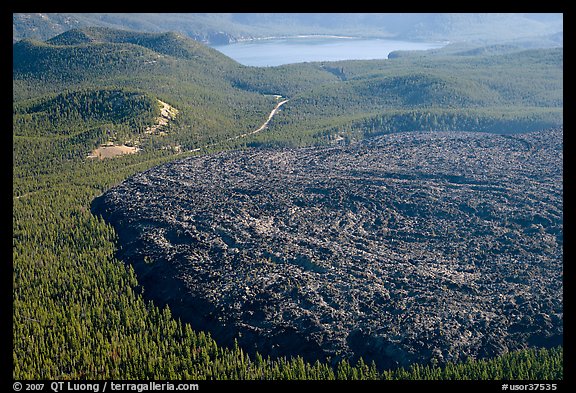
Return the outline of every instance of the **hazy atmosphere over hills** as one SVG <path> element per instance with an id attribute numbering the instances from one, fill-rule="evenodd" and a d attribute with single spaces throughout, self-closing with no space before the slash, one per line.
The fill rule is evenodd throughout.
<path id="1" fill-rule="evenodd" d="M 13 378 L 18 379 L 141 379 L 164 380 L 245 379 L 475 379 L 563 380 L 563 14 L 119 14 L 13 14 Z M 344 38 L 441 42 L 443 46 L 428 50 L 395 50 L 377 59 L 290 61 L 277 66 L 247 66 L 217 50 L 219 44 L 260 43 L 282 36 L 275 45 L 290 45 L 290 36 L 315 51 L 328 40 Z M 326 36 L 308 43 L 306 35 Z"/>
<path id="2" fill-rule="evenodd" d="M 562 44 L 563 14 L 428 14 L 418 13 L 396 14 L 336 13 L 247 13 L 185 14 L 127 14 L 123 13 L 101 14 L 76 14 L 72 13 L 30 14 L 13 14 L 13 40 L 32 38 L 44 40 L 70 29 L 93 26 L 117 28 L 146 32 L 158 32 L 175 31 L 209 44 L 219 44 L 246 39 L 281 35 L 316 34 L 328 34 L 388 37 L 403 39 L 434 40 L 456 42 L 467 41 L 507 41 L 531 38 L 540 40 L 548 45 Z"/>

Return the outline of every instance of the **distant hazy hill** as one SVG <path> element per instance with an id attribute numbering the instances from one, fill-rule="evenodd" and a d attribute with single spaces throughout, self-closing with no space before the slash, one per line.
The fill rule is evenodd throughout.
<path id="1" fill-rule="evenodd" d="M 104 27 L 145 32 L 157 32 L 178 31 L 198 41 L 214 43 L 223 43 L 236 40 L 245 37 L 258 36 L 265 34 L 263 30 L 254 27 L 237 24 L 226 14 L 174 14 L 114 13 L 110 14 L 96 13 L 28 13 L 28 14 L 13 14 L 13 41 L 25 38 L 32 38 L 40 40 L 46 40 L 70 29 L 89 27 Z"/>
<path id="2" fill-rule="evenodd" d="M 28 14 L 13 14 L 13 41 L 28 38 L 45 40 L 72 28 L 95 26 L 116 28 L 147 32 L 177 31 L 199 41 L 212 44 L 224 43 L 248 38 L 281 35 L 310 34 L 342 34 L 430 40 L 473 41 L 500 41 L 531 37 L 550 37 L 563 31 L 563 14 L 454 14 L 436 13 L 432 14 L 416 13 L 401 14 L 367 13 L 230 13 L 190 14 L 174 13 L 170 14 L 116 13 L 112 14 L 96 13 L 84 14 L 72 13 Z"/>

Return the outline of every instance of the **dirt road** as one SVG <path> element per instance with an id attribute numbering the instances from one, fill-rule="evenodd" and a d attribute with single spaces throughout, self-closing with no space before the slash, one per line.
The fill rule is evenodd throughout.
<path id="1" fill-rule="evenodd" d="M 249 136 L 258 133 L 266 128 L 273 117 L 278 111 L 282 105 L 283 105 L 290 100 L 285 98 L 285 100 L 278 102 L 270 113 L 268 117 L 264 123 L 258 128 L 252 131 L 226 139 L 226 141 L 230 141 Z M 191 150 L 192 152 L 201 150 L 201 148 L 196 148 Z M 207 145 L 203 147 L 206 148 L 214 145 Z"/>

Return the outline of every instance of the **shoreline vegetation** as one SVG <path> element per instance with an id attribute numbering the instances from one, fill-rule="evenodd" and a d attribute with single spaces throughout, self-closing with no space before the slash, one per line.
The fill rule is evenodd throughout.
<path id="1" fill-rule="evenodd" d="M 430 41 L 423 39 L 414 39 L 409 41 L 400 37 L 395 36 L 365 35 L 341 35 L 319 34 L 301 34 L 297 35 L 284 35 L 261 37 L 238 38 L 238 39 L 227 44 L 223 44 L 209 45 L 216 50 L 220 47 L 230 45 L 237 43 L 248 43 L 254 41 L 281 40 L 303 39 L 314 38 L 327 38 L 349 40 L 377 40 L 397 42 L 403 42 L 424 43 L 448 45 L 452 42 L 448 40 L 434 40 Z"/>

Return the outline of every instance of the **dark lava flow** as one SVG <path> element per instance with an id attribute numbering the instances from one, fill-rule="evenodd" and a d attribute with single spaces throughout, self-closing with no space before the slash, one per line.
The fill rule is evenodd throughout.
<path id="1" fill-rule="evenodd" d="M 327 358 L 373 361 L 382 369 L 418 362 L 459 360 L 471 357 L 492 356 L 528 346 L 551 346 L 563 343 L 563 232 L 562 129 L 541 132 L 509 136 L 476 133 L 434 132 L 393 134 L 349 145 L 295 149 L 265 149 L 237 151 L 184 159 L 154 168 L 130 178 L 93 201 L 93 211 L 115 226 L 120 238 L 120 258 L 133 265 L 145 295 L 160 305 L 168 304 L 175 315 L 195 328 L 209 330 L 219 343 L 230 345 L 235 338 L 245 350 L 273 356 L 300 355 L 310 361 Z"/>

